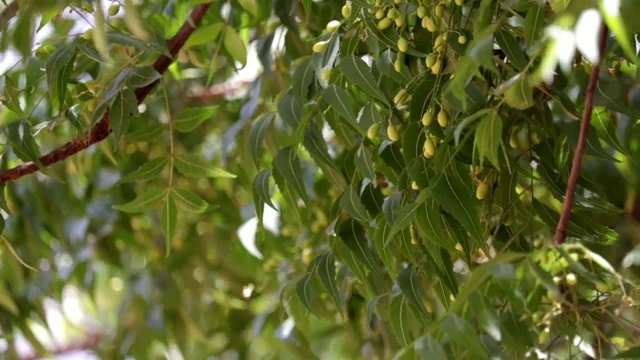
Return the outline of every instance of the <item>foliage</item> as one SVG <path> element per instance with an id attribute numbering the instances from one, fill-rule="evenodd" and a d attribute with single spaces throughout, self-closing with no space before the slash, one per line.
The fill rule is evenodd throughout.
<path id="1" fill-rule="evenodd" d="M 145 358 L 177 352 L 187 359 L 226 354 L 246 358 L 510 358 L 633 357 L 638 355 L 638 255 L 640 239 L 640 143 L 635 35 L 640 29 L 637 1 L 440 0 L 208 1 L 129 0 L 113 2 L 24 0 L 8 6 L 0 17 L 2 50 L 15 50 L 20 58 L 2 77 L 2 207 L 4 244 L 0 272 L 0 328 L 7 342 L 6 356 L 17 357 L 16 338 L 26 338 L 36 353 L 44 355 L 61 327 L 70 339 L 89 331 L 101 339 L 94 350 L 104 358 Z M 211 5 L 166 72 L 155 65 L 176 46 L 174 35 L 189 22 L 191 10 Z M 553 241 L 569 186 L 576 185 L 565 241 Z M 569 175 L 582 140 L 586 140 L 582 170 L 574 185 Z M 108 139 L 89 141 L 106 118 L 111 131 Z M 592 110 L 587 138 L 580 138 L 581 114 Z M 237 75 L 260 65 L 262 72 L 247 81 Z M 79 304 L 85 317 L 79 321 L 67 304 Z M 600 22 L 608 29 L 603 48 L 599 45 Z M 26 178 L 26 169 L 51 164 Z"/>

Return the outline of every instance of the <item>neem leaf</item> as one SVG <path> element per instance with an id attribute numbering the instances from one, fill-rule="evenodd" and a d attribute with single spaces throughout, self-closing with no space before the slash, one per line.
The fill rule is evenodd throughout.
<path id="1" fill-rule="evenodd" d="M 135 88 L 144 87 L 153 83 L 163 77 L 162 75 L 151 66 L 144 66 L 142 67 L 137 67 L 129 69 L 128 70 L 126 78 L 126 82 L 131 88 Z"/>
<path id="2" fill-rule="evenodd" d="M 473 354 L 474 358 L 481 359 L 488 359 L 487 351 L 482 344 L 478 335 L 470 324 L 464 319 L 454 314 L 449 314 L 441 323 L 441 328 L 444 333 L 448 335 L 448 338 L 470 354 Z"/>
<path id="3" fill-rule="evenodd" d="M 55 106 L 62 107 L 63 102 L 66 94 L 67 84 L 69 73 L 68 68 L 73 67 L 73 62 L 77 52 L 76 46 L 66 46 L 55 51 L 48 59 L 45 68 L 49 93 L 52 102 Z"/>
<path id="4" fill-rule="evenodd" d="M 285 180 L 286 184 L 292 188 L 302 200 L 306 203 L 308 202 L 308 197 L 305 185 L 302 178 L 302 170 L 294 148 L 290 146 L 280 149 L 273 162 L 274 166 Z"/>
<path id="5" fill-rule="evenodd" d="M 261 116 L 254 124 L 251 129 L 248 140 L 250 148 L 250 152 L 255 165 L 258 170 L 260 167 L 260 160 L 262 152 L 262 144 L 267 133 L 271 121 L 274 117 L 272 113 L 266 113 Z"/>
<path id="6" fill-rule="evenodd" d="M 24 161 L 32 161 L 42 167 L 39 159 L 40 155 L 39 147 L 32 135 L 30 124 L 26 121 L 19 121 L 10 122 L 7 126 L 7 137 L 16 156 Z"/>
<path id="7" fill-rule="evenodd" d="M 197 213 L 201 213 L 208 209 L 209 204 L 204 200 L 200 196 L 193 192 L 182 188 L 173 188 L 172 193 L 173 197 L 179 206 L 185 210 Z"/>
<path id="8" fill-rule="evenodd" d="M 162 211 L 162 230 L 165 237 L 166 254 L 169 255 L 171 248 L 171 243 L 175 234 L 175 231 L 177 223 L 177 211 L 175 203 L 171 195 L 171 191 L 167 195 L 165 204 Z"/>
<path id="9" fill-rule="evenodd" d="M 411 335 L 408 322 L 408 311 L 405 297 L 399 295 L 393 297 L 390 302 L 388 310 L 391 327 L 395 336 L 402 347 L 408 347 L 411 343 Z"/>
<path id="10" fill-rule="evenodd" d="M 168 162 L 168 157 L 161 157 L 150 160 L 146 162 L 136 170 L 128 174 L 117 182 L 116 185 L 135 181 L 143 181 L 152 179 L 156 177 L 164 168 Z"/>
<path id="11" fill-rule="evenodd" d="M 342 303 L 336 280 L 336 269 L 335 260 L 332 253 L 328 252 L 319 256 L 317 260 L 317 266 L 316 270 L 325 288 L 334 301 L 340 313 L 343 314 Z"/>
<path id="12" fill-rule="evenodd" d="M 417 311 L 422 318 L 427 321 L 431 318 L 424 305 L 424 296 L 421 291 L 421 285 L 416 270 L 413 266 L 409 266 L 402 271 L 398 276 L 397 282 L 400 289 L 403 294 L 409 301 Z"/>
<path id="13" fill-rule="evenodd" d="M 296 283 L 296 292 L 303 305 L 307 308 L 310 312 L 315 314 L 312 308 L 312 300 L 313 296 L 312 289 L 312 279 L 313 273 L 305 273 Z"/>
<path id="14" fill-rule="evenodd" d="M 188 108 L 182 111 L 173 121 L 173 125 L 177 131 L 185 133 L 193 131 L 203 122 L 207 120 L 212 119 L 215 114 L 217 110 L 217 106 L 208 107 Z"/>
<path id="15" fill-rule="evenodd" d="M 385 103 L 389 102 L 385 95 L 376 82 L 371 72 L 371 68 L 361 59 L 353 55 L 349 55 L 340 59 L 340 63 L 337 68 L 352 82 L 368 94 L 380 100 Z"/>
<path id="16" fill-rule="evenodd" d="M 233 60 L 238 62 L 244 67 L 247 61 L 247 50 L 245 44 L 243 40 L 234 28 L 230 26 L 225 26 L 223 43 L 225 48 Z"/>
<path id="17" fill-rule="evenodd" d="M 323 90 L 322 95 L 323 99 L 343 117 L 356 127 L 356 115 L 353 109 L 350 97 L 345 90 L 335 85 L 331 85 Z"/>
<path id="18" fill-rule="evenodd" d="M 113 102 L 110 113 L 109 112 L 110 125 L 113 131 L 113 137 L 114 146 L 118 145 L 120 140 L 127 131 L 131 118 L 138 114 L 138 106 L 136 97 L 132 90 L 127 88 L 121 91 Z"/>
<path id="19" fill-rule="evenodd" d="M 480 122 L 476 130 L 475 141 L 475 145 L 478 152 L 479 161 L 481 166 L 485 157 L 497 168 L 499 168 L 498 153 L 498 149 L 501 144 L 503 144 L 502 136 L 503 122 L 498 112 L 494 110 L 487 114 Z"/>
<path id="20" fill-rule="evenodd" d="M 185 176 L 198 179 L 203 177 L 222 178 L 234 178 L 237 176 L 222 169 L 210 165 L 199 157 L 192 154 L 180 154 L 175 156 L 175 160 L 174 164 L 176 169 Z"/>
<path id="21" fill-rule="evenodd" d="M 142 212 L 150 210 L 154 208 L 166 195 L 167 189 L 151 189 L 139 195 L 133 200 L 127 203 L 119 205 L 114 205 L 113 208 L 119 211 L 130 213 Z"/>
<path id="22" fill-rule="evenodd" d="M 519 110 L 523 110 L 528 108 L 534 105 L 533 94 L 533 86 L 528 80 L 527 82 L 527 77 L 521 75 L 517 75 L 518 77 L 509 87 L 504 94 L 504 99 L 507 105 L 511 107 Z"/>
<path id="23" fill-rule="evenodd" d="M 375 264 L 376 259 L 373 253 L 369 248 L 369 245 L 365 235 L 365 229 L 358 221 L 352 218 L 349 218 L 338 225 L 337 235 L 341 239 L 357 260 L 377 275 L 381 276 Z"/>

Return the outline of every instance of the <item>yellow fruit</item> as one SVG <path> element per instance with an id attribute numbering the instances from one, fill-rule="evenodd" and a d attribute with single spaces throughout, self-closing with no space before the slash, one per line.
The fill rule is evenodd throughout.
<path id="1" fill-rule="evenodd" d="M 319 53 L 323 51 L 326 47 L 329 41 L 319 41 L 313 45 L 312 49 L 314 53 Z"/>
<path id="2" fill-rule="evenodd" d="M 327 24 L 326 29 L 329 33 L 332 33 L 336 31 L 340 26 L 340 22 L 337 20 L 332 20 Z"/>
<path id="3" fill-rule="evenodd" d="M 375 0 L 374 4 L 376 7 L 380 7 L 382 4 L 382 0 Z"/>
<path id="4" fill-rule="evenodd" d="M 442 70 L 442 58 L 440 57 L 438 57 L 438 59 L 435 64 L 431 67 L 431 70 L 434 74 L 439 75 Z"/>
<path id="5" fill-rule="evenodd" d="M 434 10 L 434 13 L 436 17 L 441 18 L 444 14 L 444 10 L 445 10 L 443 5 L 441 4 L 440 4 L 436 6 Z"/>
<path id="6" fill-rule="evenodd" d="M 402 27 L 405 25 L 406 19 L 405 15 L 403 14 L 401 14 L 395 18 L 394 21 L 397 27 Z"/>
<path id="7" fill-rule="evenodd" d="M 399 14 L 397 10 L 394 8 L 390 8 L 387 13 L 387 17 L 391 19 L 395 19 Z"/>
<path id="8" fill-rule="evenodd" d="M 417 191 L 418 189 L 419 191 L 419 187 L 415 181 L 412 181 L 411 186 L 412 189 Z"/>
<path id="9" fill-rule="evenodd" d="M 437 27 L 433 19 L 429 16 L 425 16 L 422 21 L 423 28 L 426 28 L 428 31 L 433 33 L 437 31 Z"/>
<path id="10" fill-rule="evenodd" d="M 109 6 L 108 11 L 109 16 L 114 16 L 118 14 L 120 9 L 120 5 L 118 4 L 111 4 L 113 5 Z"/>
<path id="11" fill-rule="evenodd" d="M 444 39 L 440 36 L 438 36 L 435 40 L 433 49 L 436 51 L 440 52 L 444 47 L 446 43 L 445 39 Z"/>
<path id="12" fill-rule="evenodd" d="M 391 122 L 389 122 L 389 124 L 387 128 L 387 135 L 390 140 L 395 142 L 399 140 L 399 136 L 397 130 L 397 129 L 393 123 Z"/>
<path id="13" fill-rule="evenodd" d="M 482 200 L 485 199 L 489 191 L 489 185 L 487 184 L 488 183 L 484 181 L 479 184 L 476 190 L 476 197 L 478 200 Z"/>
<path id="14" fill-rule="evenodd" d="M 309 248 L 304 248 L 302 252 L 302 260 L 304 264 L 309 264 L 313 259 L 313 253 L 311 249 Z"/>
<path id="15" fill-rule="evenodd" d="M 398 105 L 404 104 L 406 101 L 408 97 L 407 91 L 405 89 L 401 89 L 395 96 L 394 99 L 394 103 Z"/>
<path id="16" fill-rule="evenodd" d="M 403 52 L 403 53 L 407 51 L 409 46 L 408 41 L 408 40 L 402 37 L 400 37 L 397 43 L 399 51 Z"/>
<path id="17" fill-rule="evenodd" d="M 440 126 L 444 128 L 445 127 L 448 125 L 448 114 L 443 110 L 442 110 L 438 113 L 437 117 L 437 121 Z"/>
<path id="18" fill-rule="evenodd" d="M 438 57 L 436 53 L 430 53 L 426 58 L 425 63 L 427 67 L 431 68 L 434 66 L 436 62 Z"/>
<path id="19" fill-rule="evenodd" d="M 383 9 L 378 9 L 375 14 L 375 18 L 379 20 L 385 17 L 386 15 L 386 11 Z"/>
<path id="20" fill-rule="evenodd" d="M 518 141 L 516 133 L 512 133 L 509 139 L 509 144 L 512 148 L 517 149 L 518 147 Z"/>
<path id="21" fill-rule="evenodd" d="M 430 158 L 434 156 L 436 151 L 436 148 L 434 142 L 430 139 L 426 139 L 423 146 L 423 156 L 426 158 Z"/>
<path id="22" fill-rule="evenodd" d="M 83 33 L 82 38 L 86 40 L 92 40 L 93 38 L 93 29 L 88 29 Z"/>
<path id="23" fill-rule="evenodd" d="M 455 4 L 458 6 L 463 6 L 464 4 L 464 0 L 455 0 Z"/>
<path id="24" fill-rule="evenodd" d="M 377 27 L 379 31 L 383 31 L 387 29 L 391 26 L 392 22 L 393 21 L 389 18 L 385 17 L 379 21 Z"/>
<path id="25" fill-rule="evenodd" d="M 423 114 L 423 115 L 421 119 L 421 124 L 422 122 L 423 126 L 429 126 L 433 121 L 434 115 L 432 110 L 430 109 Z"/>
<path id="26" fill-rule="evenodd" d="M 462 45 L 466 44 L 467 42 L 467 37 L 464 35 L 460 35 L 458 38 L 458 43 Z"/>
<path id="27" fill-rule="evenodd" d="M 394 3 L 398 5 L 402 4 L 403 0 L 394 0 Z"/>
<path id="28" fill-rule="evenodd" d="M 425 6 L 421 5 L 417 10 L 417 16 L 422 19 L 423 18 L 426 16 L 427 12 L 427 8 Z"/>
<path id="29" fill-rule="evenodd" d="M 397 58 L 394 62 L 394 68 L 396 72 L 401 72 L 403 67 L 403 63 L 401 59 L 399 58 Z"/>
<path id="30" fill-rule="evenodd" d="M 568 273 L 565 277 L 565 279 L 566 283 L 570 286 L 574 286 L 577 284 L 578 280 L 575 274 L 571 273 Z"/>
<path id="31" fill-rule="evenodd" d="M 342 16 L 345 17 L 345 18 L 350 16 L 352 9 L 350 2 L 349 2 L 343 6 L 341 10 Z"/>
<path id="32" fill-rule="evenodd" d="M 377 123 L 370 126 L 367 132 L 367 136 L 370 140 L 371 139 L 377 138 L 378 132 L 379 134 L 380 125 L 381 124 Z"/>
<path id="33" fill-rule="evenodd" d="M 328 81 L 330 78 L 331 73 L 331 69 L 326 69 L 324 70 L 323 70 L 320 76 L 321 79 L 325 81 Z"/>

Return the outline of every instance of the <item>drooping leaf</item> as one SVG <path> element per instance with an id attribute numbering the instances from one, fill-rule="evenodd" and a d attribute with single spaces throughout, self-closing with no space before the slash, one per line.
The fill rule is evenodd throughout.
<path id="1" fill-rule="evenodd" d="M 223 43 L 225 48 L 230 55 L 232 59 L 240 63 L 241 67 L 245 66 L 247 62 L 247 49 L 243 40 L 238 33 L 233 27 L 229 26 L 225 26 L 224 31 L 224 38 Z"/>
<path id="2" fill-rule="evenodd" d="M 346 91 L 339 87 L 334 85 L 330 85 L 330 86 L 324 89 L 322 94 L 323 99 L 343 117 L 351 123 L 355 128 L 356 124 L 356 115 L 353 110 L 353 106 L 351 102 L 350 98 Z"/>
<path id="3" fill-rule="evenodd" d="M 167 257 L 170 253 L 171 249 L 171 244 L 175 234 L 177 223 L 177 212 L 176 205 L 173 199 L 171 191 L 167 195 L 165 204 L 162 211 L 162 230 L 165 237 L 165 244 Z"/>
<path id="4" fill-rule="evenodd" d="M 365 235 L 365 229 L 358 221 L 350 217 L 349 219 L 345 220 L 338 226 L 337 233 L 338 237 L 341 239 L 357 260 L 375 274 L 381 276 L 375 264 L 377 261 L 373 252 L 370 250 L 368 242 Z"/>
<path id="5" fill-rule="evenodd" d="M 410 331 L 410 327 L 408 323 L 409 310 L 404 296 L 396 296 L 392 297 L 388 307 L 389 319 L 393 333 L 402 347 L 406 347 L 410 345 L 412 341 L 412 336 Z"/>
<path id="6" fill-rule="evenodd" d="M 365 92 L 370 95 L 387 104 L 388 100 L 377 84 L 371 72 L 371 68 L 361 59 L 353 55 L 349 55 L 340 59 L 340 63 L 338 68 L 348 79 Z"/>
<path id="7" fill-rule="evenodd" d="M 302 169 L 298 158 L 294 148 L 290 146 L 280 150 L 273 162 L 275 168 L 277 168 L 279 172 L 283 177 L 286 183 L 305 203 L 308 202 L 308 197 L 305 185 L 302 178 Z"/>
<path id="8" fill-rule="evenodd" d="M 25 121 L 13 121 L 8 124 L 6 129 L 7 137 L 15 154 L 23 161 L 32 161 L 42 167 L 39 159 L 40 157 L 40 152 L 39 147 L 32 135 L 31 125 Z"/>
<path id="9" fill-rule="evenodd" d="M 72 45 L 60 48 L 51 55 L 47 61 L 46 66 L 46 71 L 48 88 L 52 103 L 52 104 L 60 109 L 63 105 L 70 73 L 73 66 L 73 62 L 77 53 L 77 48 Z"/>
<path id="10" fill-rule="evenodd" d="M 493 111 L 482 118 L 476 130 L 475 141 L 475 145 L 478 152 L 478 156 L 480 160 L 481 167 L 485 158 L 489 160 L 496 168 L 500 167 L 498 159 L 498 153 L 499 147 L 503 145 L 502 135 L 503 123 L 501 118 L 497 111 Z"/>
<path id="11" fill-rule="evenodd" d="M 158 158 L 152 159 L 146 162 L 136 170 L 128 174 L 119 180 L 116 185 L 137 181 L 135 182 L 150 180 L 156 178 L 159 173 L 164 169 L 168 162 L 168 157 L 160 157 Z"/>
<path id="12" fill-rule="evenodd" d="M 316 270 L 319 277 L 325 288 L 334 301 L 340 314 L 343 314 L 343 307 L 341 298 L 336 279 L 335 262 L 332 252 L 328 252 L 319 256 L 317 262 L 317 266 Z"/>
<path id="13" fill-rule="evenodd" d="M 127 132 L 131 118 L 138 114 L 138 104 L 135 95 L 131 89 L 123 89 L 118 95 L 113 102 L 111 110 L 109 114 L 111 129 L 114 131 L 112 136 L 114 147 L 118 145 L 121 139 Z"/>
<path id="14" fill-rule="evenodd" d="M 147 211 L 151 210 L 160 202 L 165 198 L 168 189 L 150 189 L 140 194 L 133 200 L 129 202 L 122 204 L 118 205 L 114 205 L 113 208 L 119 211 L 130 213 L 134 213 Z"/>
<path id="15" fill-rule="evenodd" d="M 177 170 L 185 176 L 198 179 L 203 177 L 222 178 L 234 178 L 237 176 L 224 170 L 209 164 L 196 155 L 190 154 L 177 154 L 175 157 L 174 165 Z"/>
<path id="16" fill-rule="evenodd" d="M 180 113 L 173 121 L 173 125 L 175 128 L 177 130 L 184 133 L 193 131 L 203 122 L 212 119 L 215 114 L 218 107 L 212 106 L 208 107 L 188 108 L 180 112 Z"/>
<path id="17" fill-rule="evenodd" d="M 191 191 L 183 188 L 173 188 L 171 192 L 172 194 L 172 198 L 174 199 L 178 206 L 185 210 L 190 211 L 196 213 L 201 213 L 207 210 L 209 205 L 202 197 Z"/>
<path id="18" fill-rule="evenodd" d="M 478 359 L 489 359 L 486 349 L 483 346 L 478 335 L 470 324 L 464 319 L 454 314 L 449 314 L 441 323 L 441 328 L 444 333 L 448 335 L 448 338 L 459 346 L 464 350 L 466 350 L 468 355 Z"/>
<path id="19" fill-rule="evenodd" d="M 431 318 L 431 317 L 424 306 L 424 296 L 421 291 L 422 286 L 416 270 L 413 266 L 409 266 L 398 274 L 397 283 L 402 293 L 407 299 L 423 320 L 428 322 Z"/>

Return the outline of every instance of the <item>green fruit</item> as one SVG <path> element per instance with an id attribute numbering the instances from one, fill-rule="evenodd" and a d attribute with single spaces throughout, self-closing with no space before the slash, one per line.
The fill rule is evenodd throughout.
<path id="1" fill-rule="evenodd" d="M 325 81 L 328 81 L 330 78 L 331 73 L 331 69 L 326 69 L 324 70 L 323 70 L 320 76 L 321 79 Z"/>
<path id="2" fill-rule="evenodd" d="M 337 20 L 333 20 L 329 22 L 326 27 L 327 32 L 332 33 L 336 31 L 340 26 L 340 22 Z"/>
<path id="3" fill-rule="evenodd" d="M 429 16 L 425 16 L 422 21 L 422 25 L 424 29 L 425 27 L 428 31 L 433 33 L 437 31 L 437 27 L 433 19 Z"/>
<path id="4" fill-rule="evenodd" d="M 118 14 L 120 9 L 120 5 L 118 4 L 111 4 L 113 5 L 109 6 L 108 11 L 109 16 L 114 16 Z"/>
<path id="5" fill-rule="evenodd" d="M 401 72 L 404 64 L 402 60 L 403 59 L 397 58 L 394 62 L 394 68 L 396 72 Z"/>
<path id="6" fill-rule="evenodd" d="M 448 125 L 448 114 L 443 110 L 442 110 L 438 113 L 437 117 L 437 121 L 440 126 L 444 128 L 445 127 Z"/>
<path id="7" fill-rule="evenodd" d="M 489 191 L 489 186 L 486 181 L 484 181 L 479 184 L 476 190 L 476 197 L 478 200 L 482 200 L 485 199 Z"/>
<path id="8" fill-rule="evenodd" d="M 387 17 L 391 19 L 395 19 L 399 14 L 397 10 L 394 8 L 390 8 L 387 13 Z"/>
<path id="9" fill-rule="evenodd" d="M 404 26 L 406 22 L 406 18 L 404 14 L 401 14 L 395 18 L 394 21 L 397 27 L 402 27 Z"/>
<path id="10" fill-rule="evenodd" d="M 460 7 L 464 5 L 464 0 L 455 0 L 455 4 L 458 6 L 460 6 Z"/>
<path id="11" fill-rule="evenodd" d="M 391 26 L 392 22 L 393 21 L 389 18 L 386 17 L 381 20 L 378 23 L 377 27 L 379 31 L 383 31 L 387 29 Z"/>
<path id="12" fill-rule="evenodd" d="M 442 51 L 446 43 L 445 39 L 442 38 L 442 36 L 438 36 L 435 40 L 433 49 L 438 52 Z"/>
<path id="13" fill-rule="evenodd" d="M 434 13 L 437 18 L 442 18 L 442 17 L 444 14 L 444 10 L 445 10 L 443 5 L 441 4 L 440 4 L 436 6 L 434 10 Z"/>
<path id="14" fill-rule="evenodd" d="M 435 64 L 437 61 L 438 57 L 436 53 L 430 53 L 426 58 L 425 63 L 428 68 L 432 68 Z"/>
<path id="15" fill-rule="evenodd" d="M 387 128 L 387 135 L 390 140 L 395 142 L 399 140 L 399 136 L 397 130 L 397 129 L 393 123 L 391 122 L 389 122 L 389 124 Z"/>
<path id="16" fill-rule="evenodd" d="M 409 46 L 408 41 L 408 40 L 402 37 L 400 37 L 397 43 L 399 51 L 403 52 L 403 53 L 407 51 Z"/>
<path id="17" fill-rule="evenodd" d="M 383 9 L 378 9 L 375 14 L 375 18 L 379 20 L 385 17 L 386 15 L 386 11 Z"/>
<path id="18" fill-rule="evenodd" d="M 441 57 L 438 57 L 437 61 L 436 62 L 431 68 L 432 72 L 437 75 L 438 74 L 442 71 L 443 61 Z"/>
<path id="19" fill-rule="evenodd" d="M 423 18 L 427 15 L 427 8 L 425 6 L 421 5 L 417 10 L 417 16 L 422 19 Z"/>
<path id="20" fill-rule="evenodd" d="M 436 148 L 434 142 L 430 139 L 429 138 L 425 140 L 423 147 L 423 156 L 426 158 L 430 158 L 434 156 L 436 151 Z"/>
<path id="21" fill-rule="evenodd" d="M 462 45 L 466 44 L 467 42 L 467 37 L 464 35 L 460 35 L 458 38 L 458 43 Z"/>
<path id="22" fill-rule="evenodd" d="M 408 97 L 408 93 L 407 92 L 405 89 L 401 89 L 395 96 L 394 98 L 394 102 L 396 105 L 400 105 L 405 103 Z"/>
<path id="23" fill-rule="evenodd" d="M 428 109 L 423 115 L 421 119 L 421 124 L 422 122 L 423 126 L 428 126 L 433 122 L 434 116 L 432 109 Z"/>
<path id="24" fill-rule="evenodd" d="M 346 4 L 342 7 L 341 12 L 342 16 L 346 18 L 350 16 L 352 9 L 352 8 L 349 2 L 348 4 Z"/>
<path id="25" fill-rule="evenodd" d="M 574 286 L 577 284 L 578 280 L 575 274 L 571 273 L 568 273 L 565 277 L 565 279 L 566 283 L 570 286 Z"/>
<path id="26" fill-rule="evenodd" d="M 82 38 L 86 40 L 92 40 L 93 38 L 93 29 L 88 29 L 83 33 Z"/>
<path id="27" fill-rule="evenodd" d="M 405 0 L 394 0 L 394 3 L 398 5 L 403 4 L 401 3 Z"/>
<path id="28" fill-rule="evenodd" d="M 323 51 L 326 47 L 329 42 L 330 41 L 319 41 L 313 45 L 312 49 L 314 53 L 319 53 Z"/>
<path id="29" fill-rule="evenodd" d="M 368 138 L 371 139 L 377 138 L 380 128 L 380 124 L 378 123 L 372 125 L 368 128 L 367 135 Z"/>

